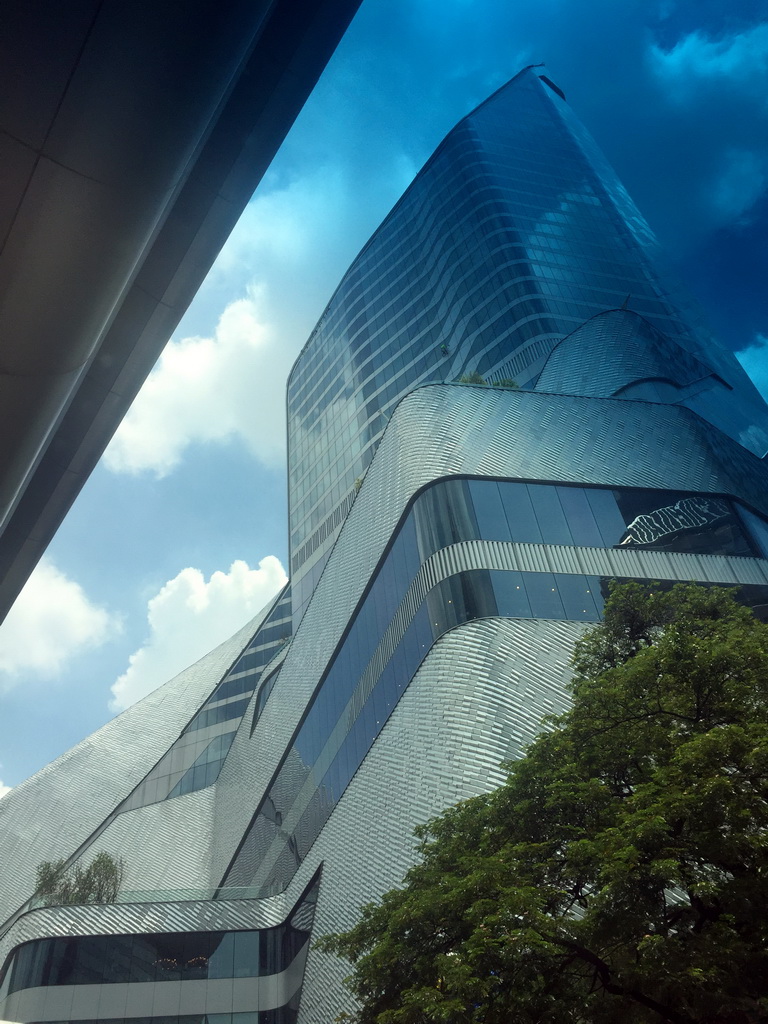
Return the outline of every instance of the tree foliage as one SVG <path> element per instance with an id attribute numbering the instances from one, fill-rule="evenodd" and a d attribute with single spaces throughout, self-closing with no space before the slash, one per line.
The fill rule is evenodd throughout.
<path id="1" fill-rule="evenodd" d="M 457 379 L 459 383 L 479 385 L 487 386 L 489 382 L 478 371 L 473 371 L 464 374 Z M 496 388 L 519 389 L 519 384 L 514 378 L 503 378 L 493 382 L 491 386 Z"/>
<path id="2" fill-rule="evenodd" d="M 47 905 L 76 905 L 115 902 L 123 880 L 124 868 L 122 859 L 113 857 L 105 852 L 100 852 L 86 867 L 76 863 L 73 867 L 67 867 L 65 860 L 51 862 L 45 861 L 38 865 L 35 896 Z"/>
<path id="3" fill-rule="evenodd" d="M 748 1024 L 768 1020 L 768 629 L 723 589 L 680 585 L 664 593 L 632 584 L 613 588 L 603 622 L 583 637 L 574 654 L 573 710 L 555 721 L 509 769 L 509 779 L 499 790 L 457 805 L 419 830 L 421 859 L 398 888 L 365 909 L 350 932 L 321 940 L 321 947 L 349 959 L 355 967 L 348 984 L 359 1001 L 359 1024 L 423 1024 L 429 1022 L 496 1024 Z"/>

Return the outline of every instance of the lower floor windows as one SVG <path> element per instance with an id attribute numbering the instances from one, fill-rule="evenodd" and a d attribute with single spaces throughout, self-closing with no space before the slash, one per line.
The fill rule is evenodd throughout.
<path id="1" fill-rule="evenodd" d="M 250 931 L 222 932 L 200 932 L 82 936 L 47 938 L 25 943 L 14 952 L 6 973 L 7 982 L 2 985 L 4 995 L 26 988 L 69 985 L 242 978 L 279 974 L 289 966 L 308 940 L 308 933 L 286 924 L 275 928 Z"/>

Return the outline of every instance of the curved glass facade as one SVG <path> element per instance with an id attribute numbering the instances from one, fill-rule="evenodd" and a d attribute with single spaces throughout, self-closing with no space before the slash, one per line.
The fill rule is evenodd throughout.
<path id="1" fill-rule="evenodd" d="M 526 70 L 467 117 L 448 136 L 349 269 L 295 365 L 288 386 L 290 542 L 295 624 L 300 618 L 393 409 L 403 394 L 428 381 L 454 380 L 473 370 L 492 381 L 510 377 L 523 387 L 532 387 L 554 345 L 593 315 L 625 304 L 675 341 L 732 383 L 755 392 L 737 362 L 680 313 L 684 299 L 672 296 L 652 265 L 658 252 L 651 231 L 591 139 L 556 92 Z"/>
<path id="2" fill-rule="evenodd" d="M 161 934 L 74 936 L 41 939 L 23 944 L 15 950 L 8 968 L 8 983 L 2 987 L 6 995 L 22 989 L 49 986 L 160 982 L 266 976 L 281 973 L 291 964 L 309 938 L 308 933 L 287 925 L 255 931 L 165 933 Z"/>
<path id="3" fill-rule="evenodd" d="M 505 481 L 482 478 L 455 478 L 435 482 L 415 498 L 317 691 L 222 884 L 254 886 L 263 897 L 284 891 L 435 640 L 449 629 L 473 619 L 493 616 L 594 622 L 600 619 L 608 581 L 595 575 L 476 568 L 453 573 L 429 588 L 409 612 L 406 596 L 422 566 L 441 550 L 475 540 L 525 544 L 646 550 L 760 558 L 767 525 L 727 497 L 657 490 L 615 489 Z M 763 607 L 768 596 L 764 587 L 744 587 L 744 600 Z"/>
<path id="4" fill-rule="evenodd" d="M 616 489 L 474 479 L 446 481 L 428 489 L 416 500 L 414 510 L 421 559 L 450 543 L 473 539 L 597 547 L 620 547 L 694 553 L 760 557 L 763 553 L 752 527 L 746 525 L 745 510 L 723 497 L 660 490 Z M 445 516 L 446 500 L 451 513 Z"/>
<path id="5" fill-rule="evenodd" d="M 298 1006 L 287 1006 L 271 1010 L 234 1013 L 224 1013 L 169 1015 L 164 1016 L 91 1018 L 79 1020 L 75 1019 L 58 1021 L 33 1021 L 29 1024 L 296 1024 Z"/>

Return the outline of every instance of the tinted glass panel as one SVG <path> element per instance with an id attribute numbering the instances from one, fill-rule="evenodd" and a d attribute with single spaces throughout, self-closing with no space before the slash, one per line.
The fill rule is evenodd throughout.
<path id="1" fill-rule="evenodd" d="M 544 540 L 548 543 L 565 545 L 575 543 L 559 497 L 558 488 L 542 485 L 528 485 L 528 491 L 535 514 Z"/>
<path id="2" fill-rule="evenodd" d="M 286 924 L 275 928 L 238 932 L 164 933 L 140 935 L 89 936 L 48 939 L 25 943 L 13 953 L 7 974 L 10 978 L 8 993 L 22 989 L 45 986 L 78 985 L 248 977 L 282 972 L 309 938 L 306 930 Z M 292 919 L 306 921 L 311 927 L 312 915 L 295 912 Z"/>
<path id="3" fill-rule="evenodd" d="M 610 547 L 619 544 L 624 533 L 625 527 L 625 522 L 619 510 L 615 495 L 612 491 L 595 488 L 585 488 L 584 491 L 599 530 L 603 546 Z"/>
<path id="4" fill-rule="evenodd" d="M 558 590 L 562 601 L 566 618 L 572 621 L 597 621 L 600 616 L 593 592 L 593 588 L 589 577 L 578 575 L 571 575 L 561 574 L 556 577 Z"/>
<path id="5" fill-rule="evenodd" d="M 485 481 L 471 480 L 469 484 L 478 526 L 478 536 L 484 539 L 504 541 L 510 541 L 512 538 L 499 491 L 499 484 L 494 481 Z"/>
<path id="6" fill-rule="evenodd" d="M 514 617 L 528 618 L 532 617 L 530 602 L 523 581 L 523 574 L 519 572 L 507 571 L 492 571 L 490 574 L 498 605 L 498 614 L 505 617 Z"/>
<path id="7" fill-rule="evenodd" d="M 532 616 L 536 618 L 561 619 L 566 617 L 563 605 L 556 583 L 554 574 L 546 573 L 525 573 L 524 581 L 530 604 Z"/>
<path id="8" fill-rule="evenodd" d="M 599 547 L 603 545 L 602 537 L 584 489 L 575 487 L 557 487 L 555 489 L 559 496 L 567 517 L 573 539 L 573 543 L 580 546 L 590 546 Z"/>
<path id="9" fill-rule="evenodd" d="M 251 977 L 261 973 L 275 973 L 274 969 L 277 965 L 277 959 L 273 968 L 267 971 L 261 971 L 259 967 L 259 956 L 260 936 L 259 932 L 243 932 L 234 933 L 234 958 L 233 977 Z M 275 943 L 275 930 L 267 930 L 263 936 L 263 942 L 268 945 Z"/>
<path id="10" fill-rule="evenodd" d="M 513 541 L 521 543 L 542 543 L 543 537 L 528 490 L 527 485 L 511 484 L 500 485 L 501 497 Z"/>
<path id="11" fill-rule="evenodd" d="M 765 558 L 768 558 L 768 524 L 763 520 L 742 506 L 737 506 L 738 509 L 756 546 L 755 553 L 760 555 Z"/>

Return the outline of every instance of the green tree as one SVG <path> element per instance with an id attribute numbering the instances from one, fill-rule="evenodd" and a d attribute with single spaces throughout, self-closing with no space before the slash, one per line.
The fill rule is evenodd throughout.
<path id="1" fill-rule="evenodd" d="M 575 651 L 572 711 L 556 720 L 509 769 L 509 780 L 497 791 L 457 805 L 419 830 L 421 859 L 398 888 L 365 909 L 350 932 L 321 940 L 321 947 L 349 959 L 354 966 L 349 985 L 358 1000 L 360 1024 L 424 1024 L 430 1022 L 501 1024 L 755 1024 L 768 1018 L 768 629 L 723 589 L 680 585 L 664 593 L 632 584 L 613 588 L 603 623 L 585 635 Z"/>
<path id="2" fill-rule="evenodd" d="M 487 386 L 488 382 L 478 371 L 473 371 L 464 374 L 457 379 L 459 383 Z M 498 388 L 519 389 L 519 385 L 517 381 L 511 378 L 504 378 L 493 382 L 492 386 Z"/>
<path id="3" fill-rule="evenodd" d="M 76 905 L 115 902 L 123 880 L 124 868 L 122 859 L 112 857 L 109 853 L 101 852 L 85 867 L 78 864 L 68 868 L 65 860 L 51 862 L 45 861 L 38 865 L 35 896 L 46 905 Z"/>

